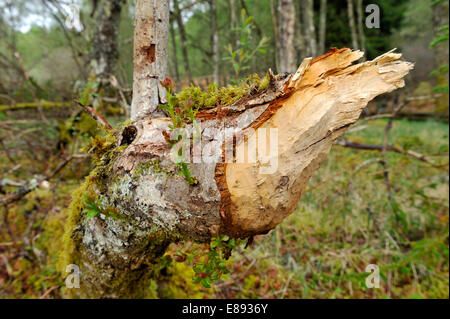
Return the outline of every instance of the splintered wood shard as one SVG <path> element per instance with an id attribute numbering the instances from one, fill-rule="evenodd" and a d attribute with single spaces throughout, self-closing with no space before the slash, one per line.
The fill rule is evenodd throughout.
<path id="1" fill-rule="evenodd" d="M 209 146 L 220 150 L 219 159 L 225 159 L 225 145 L 231 141 L 222 135 L 223 130 L 228 128 L 253 129 L 245 139 L 236 139 L 234 146 L 247 148 L 249 143 L 255 143 L 258 129 L 277 129 L 277 152 L 275 169 L 268 173 L 261 169 L 268 165 L 258 160 L 251 162 L 196 162 L 188 164 L 192 174 L 200 182 L 196 185 L 188 185 L 180 174 L 162 174 L 152 169 L 141 171 L 138 167 L 157 159 L 160 171 L 173 172 L 177 169 L 170 159 L 171 150 L 164 135 L 169 131 L 170 119 L 164 118 L 139 120 L 133 124 L 136 128 L 136 137 L 114 164 L 114 175 L 119 181 L 109 189 L 108 201 L 129 215 L 139 216 L 141 222 L 146 221 L 170 232 L 176 232 L 197 241 L 209 240 L 211 227 L 220 225 L 221 231 L 235 237 L 244 237 L 269 232 L 294 210 L 311 176 L 325 158 L 335 140 L 357 119 L 368 102 L 377 96 L 405 86 L 403 79 L 414 64 L 400 60 L 401 54 L 389 52 L 371 61 L 353 64 L 362 57 L 363 52 L 346 49 L 335 50 L 315 59 L 305 59 L 295 74 L 271 76 L 271 83 L 266 90 L 243 98 L 231 106 L 221 108 L 220 112 L 223 116 L 219 118 L 217 109 L 210 109 L 199 113 L 196 119 Z"/>

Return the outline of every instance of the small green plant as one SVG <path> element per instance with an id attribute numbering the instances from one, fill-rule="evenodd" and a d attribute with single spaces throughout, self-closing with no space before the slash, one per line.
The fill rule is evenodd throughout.
<path id="1" fill-rule="evenodd" d="M 83 199 L 84 208 L 83 213 L 87 214 L 86 215 L 86 218 L 89 219 L 99 216 L 101 214 L 105 215 L 105 218 L 122 219 L 124 218 L 124 216 L 120 216 L 115 212 L 113 208 L 109 207 L 105 209 L 102 208 L 103 198 L 99 198 L 98 200 L 91 198 L 84 194 Z"/>
<path id="2" fill-rule="evenodd" d="M 179 173 L 186 178 L 186 183 L 190 185 L 194 185 L 198 184 L 198 180 L 194 177 L 191 174 L 188 164 L 183 162 L 181 162 L 176 165 L 180 168 L 180 169 Z"/>
<path id="3" fill-rule="evenodd" d="M 252 41 L 253 17 L 251 16 L 247 16 L 244 8 L 241 12 L 241 19 L 242 23 L 237 29 L 240 39 L 238 46 L 234 50 L 232 44 L 229 44 L 226 49 L 230 56 L 225 57 L 224 60 L 229 61 L 231 64 L 235 73 L 235 79 L 239 79 L 242 72 L 247 70 L 250 68 L 249 64 L 258 52 L 263 54 L 267 54 L 265 48 L 267 47 L 269 38 L 263 36 L 254 48 Z"/>
<path id="4" fill-rule="evenodd" d="M 212 238 L 209 246 L 204 246 L 203 248 L 206 253 L 201 259 L 202 262 L 194 264 L 193 269 L 196 275 L 193 279 L 193 283 L 201 283 L 205 288 L 210 288 L 212 283 L 220 279 L 222 275 L 227 274 L 230 272 L 227 267 L 225 261 L 230 257 L 232 249 L 236 247 L 237 243 L 236 239 L 225 236 L 219 234 Z"/>
<path id="5" fill-rule="evenodd" d="M 90 80 L 86 83 L 80 91 L 79 95 L 78 96 L 78 100 L 81 104 L 85 105 L 89 105 L 91 104 L 93 99 L 98 97 L 98 94 L 96 93 L 98 89 L 99 84 L 96 80 L 94 75 L 91 75 L 91 76 Z"/>
<path id="6" fill-rule="evenodd" d="M 168 104 L 164 105 L 160 105 L 160 108 L 165 110 L 169 113 L 172 123 L 169 127 L 172 131 L 179 128 L 183 128 L 185 125 L 185 120 L 191 121 L 197 130 L 199 129 L 195 120 L 196 110 L 195 112 L 192 106 L 192 100 L 184 101 L 178 101 L 177 97 L 173 94 L 174 84 L 168 77 L 161 85 L 166 88 Z M 191 173 L 188 165 L 189 164 L 183 161 L 184 156 L 183 152 L 183 148 L 179 148 L 178 153 L 177 167 L 180 169 L 179 173 L 185 177 L 187 185 L 196 185 L 198 181 Z M 172 140 L 167 132 L 166 134 L 166 138 L 169 145 L 173 146 L 178 143 L 183 143 L 182 136 L 178 136 L 176 140 Z"/>
<path id="7" fill-rule="evenodd" d="M 438 29 L 437 34 L 433 40 L 430 44 L 430 48 L 434 48 L 439 45 L 449 41 L 449 25 L 445 25 Z M 439 78 L 444 77 L 449 71 L 449 64 L 447 63 L 445 64 L 437 66 L 439 67 L 431 73 L 431 76 Z M 440 92 L 448 94 L 449 92 L 449 88 L 448 83 L 443 85 L 439 85 L 433 88 L 433 91 L 438 92 Z"/>

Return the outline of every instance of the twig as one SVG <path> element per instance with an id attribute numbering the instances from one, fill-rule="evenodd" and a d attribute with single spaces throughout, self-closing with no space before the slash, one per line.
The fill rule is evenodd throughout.
<path id="1" fill-rule="evenodd" d="M 382 159 L 381 163 L 384 169 L 384 170 L 383 174 L 385 179 L 385 183 L 388 193 L 388 197 L 391 202 L 392 198 L 392 186 L 390 182 L 389 175 L 389 170 L 387 164 L 387 148 L 389 141 L 389 133 L 392 127 L 394 119 L 401 110 L 405 105 L 405 103 L 400 103 L 394 110 L 385 127 L 384 134 L 384 141 L 383 146 L 381 151 L 382 155 Z"/>
<path id="2" fill-rule="evenodd" d="M 15 50 L 14 55 L 18 62 L 18 64 L 20 68 L 24 79 L 32 84 L 34 83 L 31 78 L 30 78 L 26 69 L 22 58 L 19 52 Z M 43 122 L 47 125 L 50 125 L 49 121 L 48 121 L 43 112 L 42 105 L 33 89 L 30 90 L 30 91 L 36 104 L 37 104 L 37 109 Z M 36 86 L 36 84 L 33 85 Z"/>
<path id="3" fill-rule="evenodd" d="M 374 225 L 378 233 L 382 232 L 381 231 L 381 229 L 376 218 L 375 217 L 374 213 L 369 206 L 367 206 L 366 211 L 367 211 L 370 218 L 371 218 Z"/>
<path id="4" fill-rule="evenodd" d="M 50 174 L 38 179 L 35 178 L 28 182 L 26 186 L 22 187 L 14 193 L 9 194 L 2 198 L 0 198 L 0 203 L 6 206 L 12 202 L 19 200 L 24 196 L 36 188 L 40 184 L 44 181 L 48 181 L 56 175 L 73 159 L 82 158 L 86 158 L 90 156 L 89 154 L 75 154 L 70 156 L 66 159 L 61 162 Z"/>
<path id="5" fill-rule="evenodd" d="M 74 101 L 85 110 L 99 123 L 103 126 L 110 130 L 112 130 L 114 131 L 113 127 L 110 125 L 106 119 L 91 107 L 83 104 L 79 101 L 76 98 Z"/>
<path id="6" fill-rule="evenodd" d="M 15 160 L 11 157 L 8 151 L 8 150 L 4 144 L 2 139 L 0 136 L 0 145 L 2 148 L 6 156 L 11 163 L 16 164 Z"/>
<path id="7" fill-rule="evenodd" d="M 367 150 L 382 151 L 384 146 L 387 151 L 391 151 L 408 156 L 412 157 L 420 161 L 427 163 L 436 168 L 443 168 L 449 164 L 442 165 L 438 165 L 429 159 L 427 156 L 417 152 L 409 150 L 405 150 L 400 147 L 394 146 L 389 144 L 385 146 L 383 145 L 374 145 L 370 144 L 356 143 L 340 139 L 342 140 L 337 140 L 335 144 L 344 147 L 362 150 Z"/>
<path id="8" fill-rule="evenodd" d="M 60 287 L 59 285 L 55 286 L 54 286 L 48 289 L 43 295 L 38 298 L 40 299 L 45 299 L 51 292 Z"/>
<path id="9" fill-rule="evenodd" d="M 13 273 L 11 266 L 9 264 L 8 260 L 5 255 L 1 254 L 1 259 L 2 259 L 6 269 L 8 276 L 12 277 L 12 271 Z"/>

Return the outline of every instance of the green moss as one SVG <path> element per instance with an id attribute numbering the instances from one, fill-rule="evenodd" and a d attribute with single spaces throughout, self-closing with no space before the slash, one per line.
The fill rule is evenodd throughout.
<path id="1" fill-rule="evenodd" d="M 195 275 L 195 274 L 192 268 L 184 263 L 174 263 L 171 267 L 167 268 L 168 275 L 167 276 L 169 280 L 166 284 L 160 287 L 160 293 L 163 298 L 178 299 L 202 299 L 210 293 L 211 289 L 207 289 L 200 285 L 192 283 L 192 279 Z"/>
<path id="2" fill-rule="evenodd" d="M 248 78 L 235 85 L 229 85 L 225 87 L 218 88 L 216 84 L 214 83 L 209 86 L 207 90 L 203 90 L 199 87 L 191 86 L 184 89 L 175 95 L 178 104 L 182 109 L 191 105 L 196 111 L 216 107 L 217 105 L 224 106 L 228 106 L 234 104 L 242 98 L 246 96 L 260 92 L 266 89 L 271 81 L 268 72 L 265 77 L 261 79 L 257 74 L 250 75 Z"/>
<path id="3" fill-rule="evenodd" d="M 78 242 L 77 238 L 72 238 L 75 232 L 75 228 L 80 224 L 81 214 L 84 207 L 83 200 L 83 195 L 92 191 L 93 182 L 92 182 L 91 175 L 86 178 L 84 183 L 73 193 L 71 202 L 65 213 L 67 217 L 64 224 L 64 234 L 62 237 L 62 242 L 55 245 L 57 250 L 61 249 L 58 265 L 59 270 L 65 277 L 66 273 L 66 269 L 67 265 L 78 263 L 77 246 Z M 58 253 L 56 250 L 54 253 Z"/>
<path id="4" fill-rule="evenodd" d="M 136 178 L 150 171 L 158 173 L 161 173 L 170 174 L 170 172 L 165 170 L 161 167 L 159 162 L 158 159 L 151 160 L 153 161 L 143 163 L 139 163 L 135 169 L 134 170 L 132 178 Z"/>
<path id="5" fill-rule="evenodd" d="M 54 108 L 70 108 L 72 104 L 69 102 L 58 102 L 42 101 L 38 102 L 40 103 L 29 102 L 21 103 L 17 103 L 13 105 L 0 105 L 0 111 L 6 111 L 24 109 L 31 109 L 36 108 L 39 106 L 46 110 Z"/>
<path id="6" fill-rule="evenodd" d="M 105 135 L 93 137 L 87 147 L 89 153 L 93 154 L 93 162 L 95 167 L 85 179 L 85 181 L 77 190 L 73 192 L 71 202 L 65 213 L 67 217 L 64 226 L 64 235 L 62 236 L 61 251 L 58 268 L 64 275 L 67 265 L 72 264 L 77 264 L 79 256 L 77 248 L 80 238 L 77 238 L 76 232 L 76 228 L 80 223 L 86 203 L 86 197 L 98 201 L 100 195 L 106 191 L 107 180 L 111 175 L 112 166 L 117 158 L 122 152 L 126 145 L 121 146 L 117 146 L 115 133 L 109 131 L 105 131 Z"/>

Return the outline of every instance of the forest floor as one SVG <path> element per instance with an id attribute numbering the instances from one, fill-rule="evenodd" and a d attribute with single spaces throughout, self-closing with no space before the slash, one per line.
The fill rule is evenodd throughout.
<path id="1" fill-rule="evenodd" d="M 168 271 L 172 277 L 165 297 L 180 298 L 449 298 L 449 175 L 448 171 L 449 133 L 448 123 L 430 119 L 423 121 L 395 120 L 389 136 L 389 143 L 427 155 L 444 166 L 437 168 L 414 158 L 388 151 L 386 159 L 392 191 L 389 197 L 380 152 L 350 149 L 335 145 L 326 160 L 314 175 L 295 212 L 267 235 L 256 237 L 254 243 L 246 249 L 241 245 L 235 250 L 227 263 L 231 272 L 208 289 L 193 283 L 194 274 L 189 257 L 201 246 L 173 244 L 166 255 L 188 256 L 184 262 L 172 261 Z M 18 201 L 1 208 L 0 233 L 0 298 L 61 298 L 60 288 L 65 284 L 56 270 L 58 255 L 48 255 L 49 235 L 45 227 L 45 218 L 61 213 L 71 200 L 71 195 L 91 168 L 88 159 L 74 159 L 62 172 Z M 38 174 L 50 173 L 62 158 L 55 146 L 62 136 L 58 131 L 62 124 L 51 119 L 51 125 L 42 125 L 40 121 L 14 120 L 4 115 L 0 121 L 0 198 Z M 357 143 L 382 144 L 386 119 L 360 123 L 345 135 L 348 140 Z M 366 288 L 366 266 L 370 264 L 378 265 L 380 273 L 380 288 Z M 88 137 L 80 133 L 79 139 L 65 148 L 76 150 Z"/>

